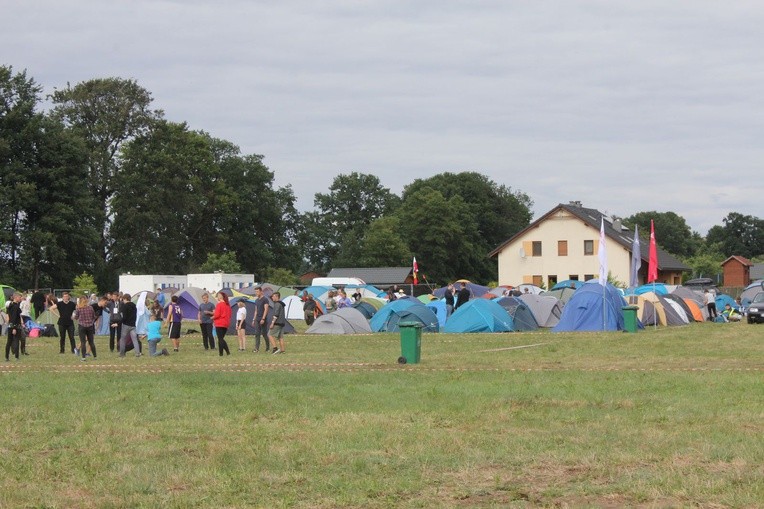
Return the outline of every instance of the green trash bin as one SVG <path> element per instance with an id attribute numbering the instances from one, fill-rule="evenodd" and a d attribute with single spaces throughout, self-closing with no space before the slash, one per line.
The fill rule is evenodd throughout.
<path id="1" fill-rule="evenodd" d="M 638 329 L 637 320 L 637 312 L 639 308 L 638 306 L 626 306 L 622 308 L 624 319 L 624 331 L 631 333 L 636 333 Z"/>
<path id="2" fill-rule="evenodd" d="M 400 331 L 401 347 L 401 357 L 397 360 L 401 364 L 409 363 L 414 364 L 420 362 L 421 350 L 421 333 L 423 326 L 420 322 L 400 322 L 398 325 Z"/>

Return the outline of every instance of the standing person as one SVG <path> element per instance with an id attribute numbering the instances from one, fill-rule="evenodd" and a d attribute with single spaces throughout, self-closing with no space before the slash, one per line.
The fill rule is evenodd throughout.
<path id="1" fill-rule="evenodd" d="M 180 338 L 182 315 L 182 311 L 178 302 L 178 296 L 174 295 L 171 298 L 171 302 L 167 309 L 166 322 L 168 325 L 168 334 L 170 339 L 172 340 L 174 353 L 179 351 Z"/>
<path id="2" fill-rule="evenodd" d="M 281 354 L 285 353 L 285 344 L 283 338 L 283 328 L 286 324 L 285 311 L 285 306 L 280 300 L 280 292 L 274 292 L 271 297 L 273 304 L 273 317 L 270 326 L 270 340 L 273 347 L 273 354 Z"/>
<path id="3" fill-rule="evenodd" d="M 317 306 L 312 294 L 307 294 L 307 291 L 303 306 L 305 323 L 309 326 L 313 324 L 315 320 L 315 315 Z"/>
<path id="4" fill-rule="evenodd" d="M 337 300 L 337 309 L 349 307 L 352 307 L 353 302 L 347 295 L 345 290 L 341 289 L 338 294 L 339 296 Z"/>
<path id="5" fill-rule="evenodd" d="M 31 298 L 31 302 L 34 312 L 34 316 L 35 320 L 43 313 L 45 309 L 46 297 L 42 291 L 38 289 L 32 294 Z"/>
<path id="6" fill-rule="evenodd" d="M 135 303 L 131 302 L 131 298 L 130 294 L 126 293 L 122 295 L 122 303 L 119 309 L 122 318 L 121 327 L 121 334 L 119 344 L 119 357 L 124 358 L 127 348 L 127 338 L 131 340 L 136 352 L 135 357 L 141 357 L 141 349 L 135 328 L 137 317 L 137 307 Z"/>
<path id="7" fill-rule="evenodd" d="M 705 291 L 704 297 L 708 312 L 710 321 L 714 321 L 717 316 L 717 311 L 715 299 L 715 295 L 707 288 Z"/>
<path id="8" fill-rule="evenodd" d="M 470 291 L 466 286 L 466 282 L 461 282 L 461 288 L 457 295 L 456 303 L 454 308 L 455 310 L 469 301 L 471 296 Z"/>
<path id="9" fill-rule="evenodd" d="M 167 298 L 165 293 L 163 293 L 161 288 L 156 288 L 155 302 L 158 302 L 160 307 L 162 311 L 159 316 L 160 320 L 164 317 L 164 309 L 167 304 Z"/>
<path id="10" fill-rule="evenodd" d="M 22 323 L 26 324 L 27 320 L 32 320 L 31 313 L 32 309 L 31 298 L 28 294 L 22 294 L 22 299 L 20 303 L 19 303 L 21 311 L 22 319 Z"/>
<path id="11" fill-rule="evenodd" d="M 94 310 L 91 306 L 87 297 L 82 296 L 78 298 L 77 307 L 75 312 L 75 316 L 78 322 L 78 332 L 80 339 L 80 345 L 81 361 L 86 361 L 87 346 L 88 344 L 95 360 L 97 356 L 94 340 L 95 328 L 95 323 L 96 319 Z"/>
<path id="12" fill-rule="evenodd" d="M 212 319 L 216 331 L 219 355 L 222 356 L 224 350 L 228 356 L 230 352 L 227 343 L 224 339 L 228 328 L 230 324 L 231 310 L 226 293 L 218 292 L 216 296 L 217 300 Z"/>
<path id="13" fill-rule="evenodd" d="M 93 309 L 96 321 L 96 329 L 100 328 L 99 324 L 99 320 L 103 320 L 103 313 L 106 307 L 107 301 L 106 296 L 102 296 L 98 298 L 97 302 L 90 305 Z"/>
<path id="14" fill-rule="evenodd" d="M 58 322 L 60 335 L 60 354 L 65 353 L 65 341 L 67 332 L 69 336 L 71 351 L 74 355 L 76 346 L 74 336 L 74 328 L 73 315 L 76 309 L 76 303 L 71 300 L 70 292 L 63 292 L 62 300 L 51 307 L 59 311 L 59 316 Z"/>
<path id="15" fill-rule="evenodd" d="M 110 333 L 109 344 L 111 353 L 115 351 L 115 347 L 119 348 L 118 344 L 122 335 L 122 317 L 120 311 L 121 304 L 119 298 L 119 293 L 115 291 L 109 294 L 112 302 L 106 304 L 109 311 L 110 328 L 109 326 Z"/>
<path id="16" fill-rule="evenodd" d="M 236 317 L 236 328 L 238 339 L 239 351 L 246 351 L 246 309 L 244 300 L 238 300 L 238 307 Z"/>
<path id="17" fill-rule="evenodd" d="M 200 322 L 203 344 L 205 350 L 211 349 L 215 350 L 215 340 L 212 331 L 213 326 L 212 319 L 216 305 L 210 302 L 208 293 L 204 293 L 202 296 L 202 302 L 199 306 L 198 318 Z"/>
<path id="18" fill-rule="evenodd" d="M 152 310 L 147 328 L 147 341 L 149 348 L 149 356 L 154 357 L 162 355 L 170 355 L 165 347 L 161 351 L 157 351 L 157 344 L 162 340 L 161 329 L 162 324 L 161 315 L 158 315 Z"/>
<path id="19" fill-rule="evenodd" d="M 255 347 L 254 352 L 258 352 L 260 347 L 260 339 L 262 335 L 266 347 L 265 351 L 268 352 L 270 350 L 270 346 L 268 336 L 268 328 L 267 317 L 269 312 L 270 306 L 268 298 L 264 296 L 262 287 L 257 287 L 256 290 L 255 313 L 252 323 L 255 329 Z"/>
<path id="20" fill-rule="evenodd" d="M 387 296 L 388 302 L 392 302 L 396 300 L 397 298 L 394 291 L 393 287 L 388 287 L 386 294 Z"/>
<path id="21" fill-rule="evenodd" d="M 5 358 L 6 362 L 10 362 L 10 354 L 12 350 L 17 362 L 19 359 L 19 346 L 21 337 L 25 334 L 21 318 L 20 304 L 22 297 L 20 293 L 14 293 L 7 309 L 8 317 L 8 335 L 5 350 Z"/>
<path id="22" fill-rule="evenodd" d="M 352 295 L 354 302 L 360 302 L 362 298 L 361 288 L 359 287 L 357 287 Z"/>
<path id="23" fill-rule="evenodd" d="M 454 288 L 453 284 L 448 284 L 445 294 L 445 299 L 447 318 L 453 313 L 454 307 Z"/>
<path id="24" fill-rule="evenodd" d="M 336 311 L 338 307 L 337 302 L 335 296 L 338 294 L 334 290 L 330 290 L 328 294 L 325 304 L 327 314 Z"/>

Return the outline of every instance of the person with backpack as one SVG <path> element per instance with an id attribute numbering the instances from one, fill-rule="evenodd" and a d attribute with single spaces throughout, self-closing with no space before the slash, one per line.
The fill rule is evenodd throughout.
<path id="1" fill-rule="evenodd" d="M 286 324 L 285 311 L 284 303 L 280 301 L 280 292 L 274 292 L 271 297 L 273 304 L 273 317 L 270 326 L 270 341 L 273 348 L 273 354 L 281 354 L 285 353 L 285 343 L 283 337 L 283 328 Z"/>
<path id="2" fill-rule="evenodd" d="M 168 334 L 170 339 L 172 340 L 174 353 L 179 351 L 182 315 L 182 311 L 178 303 L 178 297 L 174 294 L 171 298 L 171 302 L 167 310 L 166 322 L 168 326 Z"/>

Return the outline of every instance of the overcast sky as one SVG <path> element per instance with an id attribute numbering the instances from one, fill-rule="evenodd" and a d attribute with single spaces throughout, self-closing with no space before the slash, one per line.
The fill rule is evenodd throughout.
<path id="1" fill-rule="evenodd" d="M 134 78 L 154 95 L 154 106 L 165 111 L 166 118 L 238 144 L 244 153 L 262 153 L 279 186 L 292 184 L 300 210 L 312 210 L 314 193 L 327 191 L 334 176 L 355 171 L 378 175 L 383 185 L 398 193 L 412 180 L 445 172 L 477 171 L 532 198 L 536 218 L 557 204 L 579 199 L 587 207 L 623 217 L 644 210 L 675 211 L 702 235 L 732 211 L 764 218 L 764 3 L 756 1 L 515 1 L 505 0 L 287 1 L 22 1 L 0 0 L 3 21 L 0 33 L 0 63 L 24 70 L 49 92 L 70 83 L 104 77 Z"/>

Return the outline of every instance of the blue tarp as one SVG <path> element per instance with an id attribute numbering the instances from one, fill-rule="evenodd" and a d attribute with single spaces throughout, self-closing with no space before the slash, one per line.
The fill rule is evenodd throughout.
<path id="1" fill-rule="evenodd" d="M 443 329 L 443 332 L 452 333 L 495 332 L 507 332 L 515 330 L 512 318 L 499 304 L 488 299 L 475 299 L 459 307 L 451 316 Z"/>
<path id="2" fill-rule="evenodd" d="M 434 312 L 415 298 L 408 299 L 398 299 L 383 306 L 370 320 L 370 327 L 373 332 L 398 332 L 398 322 L 412 321 L 419 322 L 424 326 L 423 331 L 430 332 L 437 332 L 439 328 L 438 320 Z"/>
<path id="3" fill-rule="evenodd" d="M 664 283 L 649 283 L 635 288 L 633 293 L 637 295 L 641 295 L 645 293 L 652 292 L 656 293 L 656 295 L 667 295 L 669 292 Z"/>
<path id="4" fill-rule="evenodd" d="M 607 331 L 623 330 L 624 326 L 623 313 L 622 309 L 626 304 L 620 293 L 614 286 L 607 284 L 605 292 L 600 284 L 586 284 L 577 289 L 563 309 L 563 313 L 557 326 L 551 329 L 555 332 L 580 331 Z"/>

